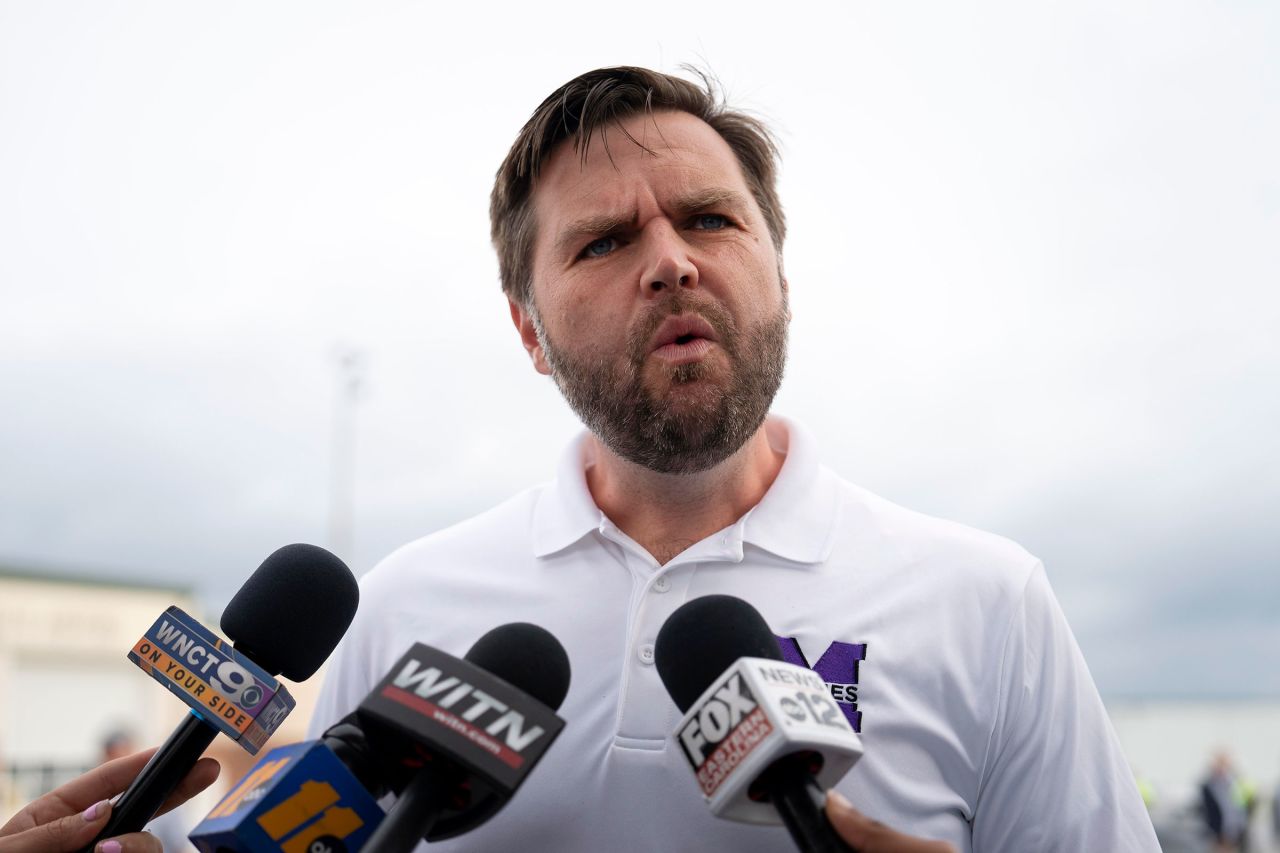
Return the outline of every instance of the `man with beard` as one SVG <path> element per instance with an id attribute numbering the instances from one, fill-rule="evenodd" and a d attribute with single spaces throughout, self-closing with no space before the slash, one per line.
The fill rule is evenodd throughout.
<path id="1" fill-rule="evenodd" d="M 396 551 L 362 581 L 362 608 L 336 657 L 313 723 L 315 733 L 348 712 L 414 641 L 423 641 L 459 655 L 487 628 L 514 620 L 540 624 L 562 640 L 572 661 L 572 684 L 560 712 L 569 724 L 530 782 L 496 818 L 443 849 L 568 851 L 789 850 L 785 831 L 720 821 L 707 814 L 684 760 L 669 743 L 678 715 L 653 666 L 654 641 L 667 616 L 688 599 L 715 593 L 735 594 L 758 607 L 776 634 L 784 657 L 821 675 L 865 744 L 865 756 L 837 787 L 870 818 L 965 851 L 1157 850 L 1153 831 L 1090 677 L 1037 559 L 1006 540 L 903 510 L 846 482 L 822 466 L 803 427 L 768 413 L 782 376 L 790 311 L 781 255 L 786 226 L 775 188 L 776 150 L 764 125 L 719 103 L 711 87 L 637 68 L 611 68 L 583 74 L 549 96 L 524 126 L 498 173 L 491 199 L 492 234 L 513 322 L 536 370 L 551 377 L 589 429 L 566 450 L 555 481 Z M 920 849 L 900 836 L 878 848 L 833 804 L 832 817 L 864 851 Z"/>

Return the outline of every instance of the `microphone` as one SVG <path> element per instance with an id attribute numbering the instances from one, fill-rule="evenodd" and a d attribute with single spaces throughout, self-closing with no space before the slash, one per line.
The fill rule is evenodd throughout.
<path id="1" fill-rule="evenodd" d="M 290 853 L 342 853 L 361 850 L 386 814 L 376 801 L 390 791 L 377 768 L 377 761 L 353 712 L 326 730 L 319 739 L 273 749 L 241 779 L 189 834 L 190 841 L 203 853 L 257 853 L 268 850 Z"/>
<path id="2" fill-rule="evenodd" d="M 289 745 L 270 751 L 210 812 L 189 834 L 190 841 L 203 853 L 260 853 L 267 850 L 283 853 L 344 853 L 361 850 L 384 817 L 384 812 L 356 775 L 350 771 L 327 738 Z"/>
<path id="3" fill-rule="evenodd" d="M 808 669 L 784 662 L 775 637 L 759 612 L 743 600 L 724 594 L 693 599 L 677 609 L 660 629 L 655 644 L 655 664 L 666 689 L 684 715 L 677 728 L 674 741 L 689 762 L 711 812 L 718 817 L 750 823 L 785 825 L 800 850 L 822 853 L 852 850 L 835 832 L 824 814 L 825 789 L 840 780 L 861 756 L 863 747 L 820 677 Z"/>
<path id="4" fill-rule="evenodd" d="M 431 842 L 465 833 L 492 817 L 512 796 L 565 726 L 555 712 L 567 693 L 571 668 L 559 640 L 542 628 L 525 622 L 498 626 L 480 638 L 461 660 L 424 644 L 415 644 L 358 707 L 356 714 L 372 755 L 385 757 L 380 767 L 382 779 L 399 797 L 365 847 L 370 853 L 410 851 L 421 839 Z"/>
<path id="5" fill-rule="evenodd" d="M 168 609 L 131 651 L 128 657 L 190 705 L 192 709 L 115 803 L 110 819 L 85 852 L 105 838 L 142 829 L 220 731 L 226 732 L 253 755 L 292 709 L 294 701 L 274 677 L 277 673 L 297 682 L 310 677 L 327 658 L 353 619 L 359 598 L 357 582 L 343 562 L 323 548 L 297 543 L 273 552 L 237 592 L 222 615 L 221 628 L 236 643 L 233 649 L 175 606 Z"/>

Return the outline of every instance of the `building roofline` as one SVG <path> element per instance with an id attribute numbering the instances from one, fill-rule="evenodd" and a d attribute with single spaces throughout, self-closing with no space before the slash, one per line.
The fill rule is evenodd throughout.
<path id="1" fill-rule="evenodd" d="M 108 569 L 91 569 L 81 566 L 73 568 L 55 567 L 49 564 L 37 564 L 25 560 L 20 566 L 5 560 L 0 560 L 0 581 L 7 580 L 32 581 L 55 584 L 91 586 L 123 590 L 137 590 L 172 593 L 192 598 L 195 594 L 193 587 L 176 584 L 167 584 L 132 578 L 107 577 L 118 572 Z"/>

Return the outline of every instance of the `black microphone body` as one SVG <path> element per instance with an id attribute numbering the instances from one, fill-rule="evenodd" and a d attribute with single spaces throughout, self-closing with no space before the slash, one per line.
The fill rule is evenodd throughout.
<path id="1" fill-rule="evenodd" d="M 838 837 L 826 816 L 825 809 L 825 793 L 809 768 L 809 757 L 794 753 L 775 761 L 755 782 L 769 798 L 798 848 L 811 853 L 856 853 L 853 848 Z"/>
<path id="2" fill-rule="evenodd" d="M 240 656 L 256 664 L 271 676 L 282 673 L 296 682 L 309 678 L 330 654 L 353 619 L 359 601 L 358 586 L 349 569 L 337 557 L 316 546 L 295 544 L 274 551 L 245 583 L 225 609 L 221 623 Z M 194 710 L 177 727 L 116 802 L 108 822 L 82 853 L 90 853 L 100 840 L 143 830 L 221 730 Z"/>
<path id="3" fill-rule="evenodd" d="M 108 821 L 94 842 L 126 833 L 137 832 L 147 824 L 217 736 L 220 731 L 192 711 L 175 729 L 117 800 Z"/>
<path id="4" fill-rule="evenodd" d="M 442 766 L 447 762 L 438 762 L 430 771 L 420 771 L 413 777 L 397 797 L 396 803 L 367 842 L 365 849 L 374 853 L 378 851 L 410 851 L 428 835 L 454 798 L 457 787 L 465 781 L 465 774 L 455 766 Z"/>

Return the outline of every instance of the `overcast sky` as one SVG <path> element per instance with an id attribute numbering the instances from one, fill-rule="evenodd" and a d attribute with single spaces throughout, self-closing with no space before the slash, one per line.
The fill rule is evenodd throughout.
<path id="1" fill-rule="evenodd" d="M 707 66 L 722 79 L 731 101 L 767 117 L 783 139 L 782 194 L 791 228 L 785 256 L 795 315 L 788 375 L 774 409 L 805 422 L 837 472 L 901 504 L 1013 537 L 1041 557 L 1105 695 L 1280 694 L 1280 524 L 1280 6 L 1272 2 L 697 4 L 525 4 L 499 16 L 490 3 L 434 4 L 0 2 L 0 565 L 192 584 L 215 611 L 269 551 L 292 540 L 326 543 L 337 351 L 360 350 L 365 387 L 356 412 L 354 569 L 362 573 L 397 545 L 472 514 L 546 477 L 578 425 L 548 380 L 534 373 L 510 325 L 488 239 L 487 198 L 495 169 L 527 114 L 559 83 L 598 65 Z"/>

